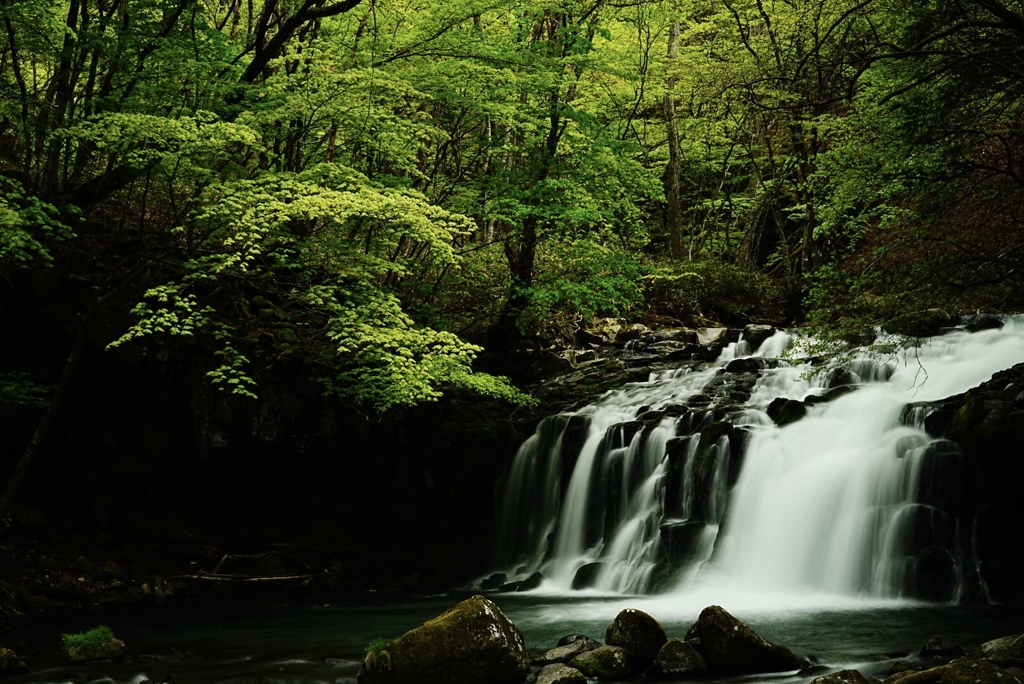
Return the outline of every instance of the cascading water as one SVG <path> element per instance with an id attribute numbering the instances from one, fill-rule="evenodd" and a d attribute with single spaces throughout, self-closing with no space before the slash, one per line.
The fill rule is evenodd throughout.
<path id="1" fill-rule="evenodd" d="M 970 333 L 960 329 L 882 358 L 866 352 L 841 365 L 820 366 L 785 356 L 795 338 L 779 331 L 751 354 L 743 342 L 728 346 L 716 362 L 651 374 L 648 381 L 628 384 L 578 411 L 546 418 L 519 452 L 499 494 L 500 562 L 515 579 L 541 573 L 545 590 L 559 592 L 583 589 L 621 594 L 713 591 L 716 597 L 749 593 L 887 598 L 904 597 L 947 599 L 985 587 L 976 570 L 972 547 L 972 512 L 966 504 L 975 477 L 969 459 L 951 442 L 929 436 L 922 427 L 926 411 L 906 408 L 961 393 L 1024 359 L 1024 317 L 1007 318 L 1002 329 Z M 774 411 L 796 407 L 798 420 Z M 957 479 L 958 489 L 942 483 L 952 472 Z"/>

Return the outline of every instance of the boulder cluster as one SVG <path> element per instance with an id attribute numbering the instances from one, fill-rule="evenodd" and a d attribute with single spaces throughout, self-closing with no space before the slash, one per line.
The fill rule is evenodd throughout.
<path id="1" fill-rule="evenodd" d="M 367 653 L 357 679 L 360 684 L 582 684 L 596 682 L 712 680 L 792 672 L 810 684 L 1024 684 L 1024 635 L 1007 636 L 986 643 L 969 655 L 952 639 L 934 635 L 915 656 L 895 661 L 884 681 L 851 669 L 836 671 L 810 662 L 786 648 L 770 642 L 719 606 L 707 606 L 682 638 L 670 638 L 656 619 L 640 610 L 623 609 L 607 627 L 603 643 L 587 635 L 573 634 L 561 638 L 555 647 L 531 658 L 519 631 L 492 601 L 478 594 L 389 643 L 373 644 Z"/>
<path id="2" fill-rule="evenodd" d="M 391 642 L 368 651 L 357 680 L 362 684 L 455 684 L 499 684 L 503 683 L 558 684 L 583 683 L 589 680 L 620 681 L 634 678 L 674 680 L 708 676 L 797 671 L 808 663 L 785 648 L 771 643 L 720 607 L 707 607 L 683 638 L 669 638 L 659 621 L 640 610 L 623 609 L 606 629 L 604 644 L 586 635 L 576 634 L 563 637 L 554 648 L 530 659 L 520 632 L 493 602 L 482 596 L 475 596 Z"/>

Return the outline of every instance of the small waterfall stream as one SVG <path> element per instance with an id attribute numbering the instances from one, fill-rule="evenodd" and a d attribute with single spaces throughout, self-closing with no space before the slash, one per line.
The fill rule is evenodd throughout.
<path id="1" fill-rule="evenodd" d="M 970 333 L 961 329 L 885 356 L 864 352 L 841 364 L 815 365 L 794 353 L 794 335 L 780 331 L 752 351 L 744 341 L 727 346 L 717 361 L 652 374 L 646 382 L 632 383 L 608 393 L 589 406 L 545 419 L 521 448 L 499 491 L 499 564 L 512 580 L 542 574 L 541 591 L 628 594 L 714 591 L 715 596 L 757 594 L 950 600 L 985 590 L 973 556 L 972 528 L 977 484 L 972 464 L 953 442 L 929 436 L 923 427 L 926 410 L 906 410 L 909 404 L 941 400 L 980 384 L 994 373 L 1024 360 L 1024 317 L 1007 318 L 1002 329 Z M 767 413 L 781 404 L 800 409 L 801 418 L 778 425 Z"/>

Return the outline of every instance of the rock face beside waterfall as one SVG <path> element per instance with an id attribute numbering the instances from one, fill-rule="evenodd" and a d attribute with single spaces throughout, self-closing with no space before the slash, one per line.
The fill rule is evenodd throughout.
<path id="1" fill-rule="evenodd" d="M 788 649 L 771 643 L 719 606 L 709 606 L 702 611 L 697 621 L 686 634 L 686 640 L 693 643 L 712 671 L 717 673 L 740 674 L 797 670 L 807 664 Z"/>
<path id="2" fill-rule="evenodd" d="M 954 492 L 970 491 L 969 484 L 978 492 L 976 499 L 960 502 L 968 515 L 967 524 L 977 531 L 977 551 L 981 575 L 987 595 L 980 598 L 997 602 L 1016 602 L 1024 600 L 1024 561 L 1017 545 L 1007 541 L 1020 538 L 1024 526 L 1024 509 L 1020 504 L 1020 483 L 1024 481 L 1024 363 L 996 373 L 990 380 L 963 394 L 925 406 L 931 413 L 925 420 L 925 426 L 933 435 L 942 436 L 956 443 L 970 459 L 954 472 L 939 472 L 934 479 L 939 486 L 943 483 Z M 948 498 L 943 491 L 936 489 L 935 496 Z"/>
<path id="3" fill-rule="evenodd" d="M 529 658 L 521 633 L 493 602 L 481 596 L 475 596 L 458 604 L 441 615 L 406 633 L 383 647 L 369 652 L 358 675 L 359 684 L 516 684 L 523 681 L 529 671 Z"/>

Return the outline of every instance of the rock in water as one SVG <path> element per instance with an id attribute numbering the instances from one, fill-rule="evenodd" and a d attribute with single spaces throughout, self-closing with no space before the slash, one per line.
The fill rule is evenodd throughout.
<path id="1" fill-rule="evenodd" d="M 631 670 L 627 651 L 622 647 L 606 645 L 579 655 L 568 664 L 578 670 L 587 677 L 592 677 L 602 680 L 620 679 L 629 675 Z"/>
<path id="2" fill-rule="evenodd" d="M 1003 637 L 983 643 L 972 655 L 976 657 L 980 657 L 998 659 L 1024 659 L 1024 634 Z"/>
<path id="3" fill-rule="evenodd" d="M 857 670 L 851 669 L 847 669 L 813 679 L 811 684 L 877 684 L 878 680 L 867 677 Z"/>
<path id="4" fill-rule="evenodd" d="M 586 684 L 586 677 L 578 670 L 567 665 L 558 663 L 545 666 L 538 674 L 535 684 Z"/>
<path id="5" fill-rule="evenodd" d="M 519 684 L 529 672 L 529 657 L 521 633 L 493 602 L 482 596 L 475 596 L 458 604 L 439 616 L 404 634 L 377 651 L 368 654 L 356 680 L 361 684 Z"/>
<path id="6" fill-rule="evenodd" d="M 708 664 L 712 672 L 733 674 L 783 671 L 800 669 L 805 663 L 788 649 L 771 643 L 719 606 L 709 606 L 702 611 L 697 621 L 686 634 L 686 640 L 692 642 Z"/>
<path id="7" fill-rule="evenodd" d="M 628 653 L 632 672 L 640 672 L 653 664 L 659 652 L 668 640 L 666 634 L 659 622 L 646 613 L 633 609 L 623 609 L 606 629 L 605 643 L 610 646 L 620 646 Z"/>
<path id="8" fill-rule="evenodd" d="M 671 639 L 663 646 L 658 655 L 656 661 L 658 672 L 664 677 L 695 677 L 705 674 L 709 667 L 704 659 L 691 643 L 678 639 Z"/>

